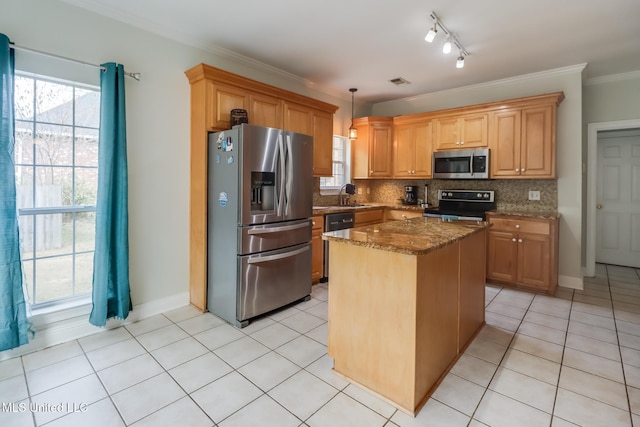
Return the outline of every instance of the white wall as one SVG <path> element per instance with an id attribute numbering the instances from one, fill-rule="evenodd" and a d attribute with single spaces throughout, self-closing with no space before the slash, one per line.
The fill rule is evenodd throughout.
<path id="1" fill-rule="evenodd" d="M 560 235 L 559 284 L 563 286 L 582 288 L 582 190 L 582 73 L 585 65 L 570 67 L 477 85 L 376 104 L 372 108 L 372 115 L 390 116 L 436 110 L 560 91 L 564 92 L 565 99 L 558 108 L 557 148 L 558 198 L 558 210 L 561 214 Z"/>
<path id="2" fill-rule="evenodd" d="M 334 132 L 345 135 L 350 122 L 351 100 L 348 91 L 341 100 L 318 92 L 283 74 L 260 71 L 258 67 L 225 59 L 203 51 L 57 1 L 45 0 L 3 0 L 0 16 L 0 31 L 19 45 L 96 64 L 112 61 L 122 63 L 127 71 L 141 73 L 141 82 L 126 80 L 129 183 L 130 277 L 133 306 L 165 300 L 177 295 L 187 295 L 189 283 L 189 116 L 189 86 L 184 71 L 198 64 L 204 63 L 340 106 L 335 122 Z M 61 77 L 76 73 L 98 75 L 98 70 L 61 61 L 54 70 Z M 17 51 L 16 60 L 18 69 L 34 63 L 30 56 Z"/>

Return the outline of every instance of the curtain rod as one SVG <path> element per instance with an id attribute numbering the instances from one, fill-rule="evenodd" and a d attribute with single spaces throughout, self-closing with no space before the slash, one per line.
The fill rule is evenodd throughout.
<path id="1" fill-rule="evenodd" d="M 76 63 L 97 68 L 99 68 L 104 71 L 106 68 L 100 65 L 90 63 L 58 55 L 21 46 L 12 43 L 9 46 L 11 49 L 23 51 L 42 55 Z M 141 78 L 141 73 L 126 72 L 125 70 L 125 75 L 134 79 L 139 82 Z"/>

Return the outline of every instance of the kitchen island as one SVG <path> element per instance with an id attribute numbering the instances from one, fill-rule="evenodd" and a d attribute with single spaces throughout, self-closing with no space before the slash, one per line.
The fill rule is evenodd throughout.
<path id="1" fill-rule="evenodd" d="M 419 410 L 484 322 L 484 294 L 486 263 L 486 223 L 466 221 L 447 222 L 437 218 L 414 218 L 357 228 L 324 233 L 322 238 L 330 242 L 331 279 L 329 285 L 328 353 L 334 360 L 334 371 L 380 396 L 412 416 Z"/>

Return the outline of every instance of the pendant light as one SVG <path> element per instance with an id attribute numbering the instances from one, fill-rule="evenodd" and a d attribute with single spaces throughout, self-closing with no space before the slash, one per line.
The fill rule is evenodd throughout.
<path id="1" fill-rule="evenodd" d="M 357 88 L 350 88 L 349 90 L 352 94 L 352 107 L 351 124 L 348 135 L 350 140 L 356 140 L 357 138 L 357 129 L 354 125 L 353 123 L 354 117 L 354 95 L 357 90 Z"/>

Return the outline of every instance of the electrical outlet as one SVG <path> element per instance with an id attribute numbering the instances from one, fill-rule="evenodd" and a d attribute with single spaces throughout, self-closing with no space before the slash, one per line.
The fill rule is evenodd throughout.
<path id="1" fill-rule="evenodd" d="M 357 194 L 360 195 L 362 194 L 362 188 L 358 187 L 357 190 Z"/>
<path id="2" fill-rule="evenodd" d="M 370 193 L 370 189 L 371 188 L 367 187 L 367 195 L 371 194 Z"/>
<path id="3" fill-rule="evenodd" d="M 530 200 L 539 201 L 540 199 L 540 191 L 534 190 L 529 190 L 528 199 Z"/>

